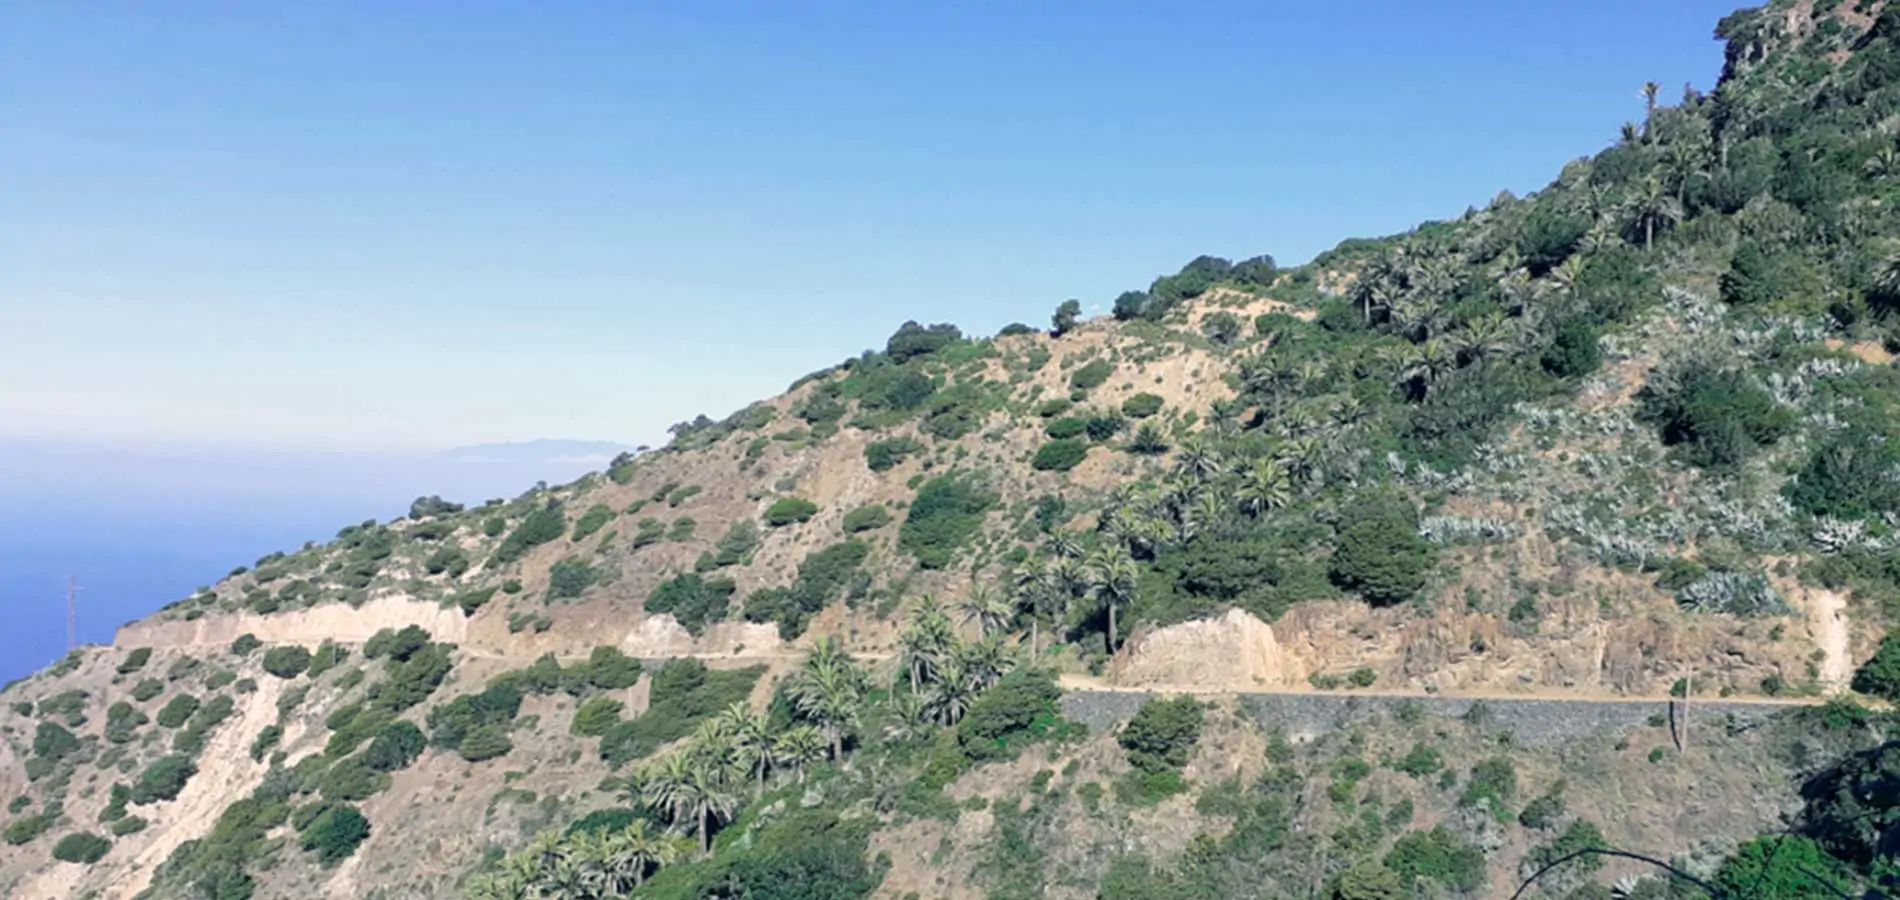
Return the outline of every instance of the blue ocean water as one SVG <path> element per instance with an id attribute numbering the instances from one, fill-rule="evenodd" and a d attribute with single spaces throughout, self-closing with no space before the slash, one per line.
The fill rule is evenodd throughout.
<path id="1" fill-rule="evenodd" d="M 66 585 L 69 574 L 80 583 L 78 633 L 81 643 L 109 643 L 119 625 L 138 619 L 271 552 L 331 539 L 339 528 L 371 518 L 387 521 L 404 513 L 414 497 L 432 493 L 465 503 L 518 495 L 539 480 L 563 483 L 599 465 L 578 459 L 470 463 L 437 458 L 196 450 L 186 451 L 0 442 L 0 684 L 27 675 L 58 659 L 66 650 Z"/>

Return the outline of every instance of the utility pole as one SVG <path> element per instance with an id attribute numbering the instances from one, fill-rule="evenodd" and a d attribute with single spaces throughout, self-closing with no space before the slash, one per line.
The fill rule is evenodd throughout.
<path id="1" fill-rule="evenodd" d="M 77 649 L 76 603 L 77 592 L 82 589 L 76 584 L 76 576 L 69 575 L 67 598 L 67 622 L 68 648 L 69 652 Z"/>

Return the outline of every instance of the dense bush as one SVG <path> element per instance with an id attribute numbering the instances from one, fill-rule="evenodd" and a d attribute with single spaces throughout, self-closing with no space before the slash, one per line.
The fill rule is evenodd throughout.
<path id="1" fill-rule="evenodd" d="M 605 504 L 595 504 L 587 509 L 574 523 L 571 540 L 578 542 L 597 532 L 615 517 L 615 511 Z"/>
<path id="2" fill-rule="evenodd" d="M 953 473 L 939 476 L 923 484 L 912 502 L 900 531 L 898 547 L 917 559 L 920 566 L 926 569 L 941 569 L 947 567 L 966 543 L 980 530 L 984 517 L 997 501 L 996 496 L 977 487 L 965 477 Z"/>
<path id="3" fill-rule="evenodd" d="M 1050 439 L 1063 440 L 1076 438 L 1084 435 L 1088 429 L 1088 419 L 1078 416 L 1069 416 L 1049 421 L 1044 428 L 1045 433 Z"/>
<path id="4" fill-rule="evenodd" d="M 87 832 L 76 832 L 63 837 L 53 848 L 52 854 L 55 859 L 64 862 L 89 865 L 102 859 L 110 850 L 111 842 L 106 838 Z"/>
<path id="5" fill-rule="evenodd" d="M 736 590 L 736 584 L 731 579 L 718 577 L 706 578 L 697 573 L 684 573 L 659 584 L 647 598 L 644 608 L 648 614 L 667 613 L 673 615 L 682 626 L 695 635 L 701 634 L 707 624 L 722 620 L 727 616 L 730 599 Z"/>
<path id="6" fill-rule="evenodd" d="M 414 724 L 404 721 L 395 721 L 383 727 L 362 754 L 362 763 L 371 769 L 380 772 L 394 772 L 408 767 L 420 756 L 426 745 L 426 740 L 421 730 Z"/>
<path id="7" fill-rule="evenodd" d="M 349 654 L 349 649 L 326 639 L 312 655 L 307 671 L 308 676 L 313 679 L 319 677 L 345 660 Z"/>
<path id="8" fill-rule="evenodd" d="M 283 645 L 270 648 L 263 656 L 262 665 L 266 672 L 281 679 L 292 679 L 302 674 L 309 668 L 312 656 L 304 647 L 296 645 Z"/>
<path id="9" fill-rule="evenodd" d="M 549 601 L 578 598 L 599 579 L 599 573 L 586 561 L 577 557 L 568 557 L 556 562 L 549 570 L 549 578 L 546 596 Z"/>
<path id="10" fill-rule="evenodd" d="M 914 438 L 899 437 L 869 443 L 865 446 L 864 453 L 867 465 L 874 472 L 886 471 L 897 466 L 910 456 L 922 451 L 925 446 Z"/>
<path id="11" fill-rule="evenodd" d="M 1397 497 L 1373 495 L 1360 499 L 1343 511 L 1339 525 L 1339 543 L 1330 565 L 1329 575 L 1340 588 L 1358 593 L 1375 606 L 1384 606 L 1403 602 L 1417 595 L 1436 560 L 1436 548 L 1419 536 L 1416 510 L 1409 502 Z"/>
<path id="12" fill-rule="evenodd" d="M 1900 632 L 1890 632 L 1883 636 L 1874 655 L 1857 669 L 1850 685 L 1856 691 L 1890 701 L 1900 701 Z"/>
<path id="13" fill-rule="evenodd" d="M 197 711 L 200 705 L 199 699 L 189 693 L 181 693 L 176 695 L 157 713 L 156 722 L 164 728 L 173 729 L 183 726 Z"/>
<path id="14" fill-rule="evenodd" d="M 130 651 L 117 667 L 117 671 L 121 674 L 129 674 L 141 670 L 148 662 L 152 654 L 151 647 L 141 647 Z"/>
<path id="15" fill-rule="evenodd" d="M 1106 360 L 1096 359 L 1076 369 L 1070 376 L 1070 386 L 1077 390 L 1091 390 L 1104 384 L 1114 372 L 1114 366 Z"/>
<path id="16" fill-rule="evenodd" d="M 162 693 L 164 689 L 164 683 L 158 679 L 148 678 L 140 681 L 132 688 L 131 695 L 134 701 L 141 703 L 147 702 Z"/>
<path id="17" fill-rule="evenodd" d="M 471 763 L 482 762 L 508 754 L 513 749 L 512 742 L 506 733 L 494 726 L 482 725 L 471 729 L 461 742 L 457 749 L 462 758 Z"/>
<path id="18" fill-rule="evenodd" d="M 669 661 L 655 673 L 651 685 L 647 710 L 637 718 L 614 725 L 603 735 L 599 749 L 600 757 L 615 766 L 649 755 L 661 746 L 688 735 L 702 721 L 733 703 L 746 698 L 762 672 L 761 668 L 721 671 L 708 670 L 702 662 L 688 658 Z"/>
<path id="19" fill-rule="evenodd" d="M 1032 468 L 1039 471 L 1067 471 L 1079 464 L 1086 458 L 1089 448 L 1087 442 L 1077 439 L 1069 438 L 1050 441 L 1038 448 L 1031 461 Z"/>
<path id="20" fill-rule="evenodd" d="M 743 564 L 749 562 L 752 554 L 762 540 L 761 532 L 757 523 L 750 519 L 741 519 L 732 524 L 725 535 L 715 544 L 714 567 L 723 567 Z"/>
<path id="21" fill-rule="evenodd" d="M 254 634 L 246 633 L 235 639 L 230 646 L 230 652 L 234 655 L 241 657 L 246 657 L 262 646 L 262 642 Z"/>
<path id="22" fill-rule="evenodd" d="M 413 519 L 420 519 L 450 515 L 463 511 L 464 505 L 447 501 L 436 495 L 429 495 L 416 498 L 409 509 L 408 518 Z"/>
<path id="23" fill-rule="evenodd" d="M 398 662 L 406 660 L 426 646 L 430 640 L 430 633 L 419 626 L 411 625 L 399 630 L 385 628 L 378 631 L 365 644 L 363 650 L 365 658 L 373 660 L 387 656 Z"/>
<path id="24" fill-rule="evenodd" d="M 1146 418 L 1154 415 L 1160 411 L 1164 404 L 1164 400 L 1160 396 L 1149 393 L 1138 393 L 1129 397 L 1122 403 L 1121 408 L 1122 413 L 1131 418 Z"/>
<path id="25" fill-rule="evenodd" d="M 1186 765 L 1200 737 L 1206 706 L 1189 695 L 1170 698 L 1152 698 L 1147 700 L 1117 735 L 1117 743 L 1122 747 L 1130 765 L 1144 772 L 1180 771 Z"/>
<path id="26" fill-rule="evenodd" d="M 443 682 L 452 667 L 450 644 L 427 643 L 423 646 L 405 656 L 392 655 L 384 679 L 372 685 L 368 693 L 368 700 L 381 709 L 393 713 L 399 713 L 423 701 Z"/>
<path id="27" fill-rule="evenodd" d="M 1900 467 L 1900 443 L 1864 427 L 1852 427 L 1833 436 L 1813 451 L 1800 470 L 1784 489 L 1784 494 L 1798 508 L 1815 515 L 1846 519 L 1860 519 L 1875 515 L 1900 511 L 1900 483 L 1889 475 Z"/>
<path id="28" fill-rule="evenodd" d="M 141 805 L 174 799 L 197 771 L 195 763 L 189 757 L 173 755 L 160 758 L 143 770 L 132 788 L 132 802 Z"/>
<path id="29" fill-rule="evenodd" d="M 478 727 L 490 727 L 505 730 L 512 726 L 523 700 L 523 692 L 517 685 L 518 679 L 502 678 L 489 685 L 481 692 L 463 695 L 430 710 L 427 719 L 431 742 L 438 746 L 449 749 L 459 749 L 468 734 Z"/>
<path id="30" fill-rule="evenodd" d="M 590 737 L 600 737 L 621 721 L 621 714 L 625 707 L 621 701 L 605 696 L 598 696 L 583 701 L 576 709 L 570 729 L 575 735 Z"/>
<path id="31" fill-rule="evenodd" d="M 818 505 L 806 499 L 792 496 L 778 498 L 765 512 L 765 522 L 772 527 L 780 527 L 808 521 L 818 512 Z"/>
<path id="32" fill-rule="evenodd" d="M 4 839 L 7 844 L 16 846 L 28 843 L 36 839 L 56 824 L 58 816 L 48 811 L 39 814 L 20 818 L 10 822 L 4 832 Z"/>
<path id="33" fill-rule="evenodd" d="M 1414 831 L 1399 838 L 1384 859 L 1385 866 L 1403 879 L 1409 886 L 1422 878 L 1436 881 L 1453 890 L 1468 893 L 1477 891 L 1484 886 L 1486 876 L 1484 855 L 1481 849 L 1451 833 L 1441 825 L 1429 831 Z"/>
<path id="34" fill-rule="evenodd" d="M 357 848 L 371 834 L 371 826 L 366 817 L 355 807 L 346 803 L 336 803 L 328 806 L 300 831 L 301 848 L 313 852 L 321 863 L 329 866 L 353 855 Z"/>
<path id="35" fill-rule="evenodd" d="M 33 742 L 33 751 L 36 758 L 56 762 L 78 750 L 81 745 L 77 737 L 70 731 L 55 723 L 43 721 L 36 726 Z"/>
<path id="36" fill-rule="evenodd" d="M 962 333 L 956 326 L 945 323 L 935 324 L 925 327 L 914 321 L 907 321 L 888 339 L 885 352 L 892 362 L 901 364 L 917 357 L 932 354 L 962 340 Z"/>
<path id="37" fill-rule="evenodd" d="M 323 775 L 319 784 L 319 790 L 324 799 L 334 802 L 361 801 L 386 790 L 390 782 L 389 776 L 370 767 L 363 758 L 351 757 L 335 762 Z"/>
<path id="38" fill-rule="evenodd" d="M 1500 821 L 1510 821 L 1514 816 L 1512 806 L 1516 798 L 1518 786 L 1515 765 L 1508 757 L 1501 756 L 1482 761 L 1473 767 L 1465 789 L 1458 801 L 1459 806 L 1487 808 Z"/>
<path id="39" fill-rule="evenodd" d="M 957 727 L 957 742 L 965 756 L 977 763 L 1007 757 L 1021 743 L 1054 726 L 1058 716 L 1057 705 L 1061 692 L 1048 672 L 1020 668 L 977 697 Z"/>
<path id="40" fill-rule="evenodd" d="M 471 563 L 462 548 L 445 546 L 437 550 L 424 560 L 424 569 L 428 575 L 446 575 L 450 578 L 458 578 L 467 572 Z"/>
<path id="41" fill-rule="evenodd" d="M 756 591 L 746 599 L 744 615 L 749 622 L 777 622 L 782 639 L 791 640 L 802 634 L 809 620 L 840 594 L 855 585 L 866 586 L 858 568 L 869 553 L 869 546 L 861 541 L 847 540 L 807 556 L 800 564 L 797 575 L 791 585 Z"/>
<path id="42" fill-rule="evenodd" d="M 1557 327 L 1550 345 L 1541 354 L 1540 363 L 1545 371 L 1558 378 L 1581 378 L 1594 372 L 1601 363 L 1600 335 L 1595 327 L 1581 319 L 1568 319 Z"/>
<path id="43" fill-rule="evenodd" d="M 134 738 L 136 730 L 149 722 L 150 718 L 135 706 L 125 701 L 117 701 L 108 708 L 105 735 L 108 741 L 114 743 L 128 743 Z"/>
<path id="44" fill-rule="evenodd" d="M 1638 395 L 1640 417 L 1658 427 L 1661 439 L 1689 464 L 1712 468 L 1734 468 L 1760 447 L 1773 443 L 1793 426 L 1793 413 L 1775 402 L 1772 396 L 1739 370 L 1713 367 L 1705 362 L 1691 361 L 1654 376 Z"/>
<path id="45" fill-rule="evenodd" d="M 852 510 L 843 517 L 841 527 L 846 534 L 854 534 L 883 527 L 891 521 L 892 517 L 888 510 L 881 504 L 872 504 Z"/>
<path id="46" fill-rule="evenodd" d="M 528 515 L 504 540 L 491 557 L 491 565 L 504 565 L 518 560 L 533 548 L 560 538 L 567 533 L 567 524 L 564 511 L 558 503 L 552 502 Z"/>

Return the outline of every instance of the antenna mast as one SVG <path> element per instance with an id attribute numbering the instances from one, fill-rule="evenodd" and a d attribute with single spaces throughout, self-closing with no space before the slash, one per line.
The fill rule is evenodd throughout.
<path id="1" fill-rule="evenodd" d="M 76 606 L 76 598 L 78 591 L 82 589 L 76 584 L 76 576 L 69 575 L 69 579 L 67 595 L 67 620 L 68 646 L 69 652 L 77 649 Z"/>

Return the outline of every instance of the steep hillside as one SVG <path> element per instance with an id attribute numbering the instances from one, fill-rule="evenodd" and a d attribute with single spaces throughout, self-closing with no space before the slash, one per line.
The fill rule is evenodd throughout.
<path id="1" fill-rule="evenodd" d="M 0 794 L 9 800 L 0 889 L 7 897 L 522 897 L 559 883 L 570 897 L 1503 896 L 1544 862 L 1602 843 L 1679 861 L 1704 881 L 1798 862 L 1850 886 L 1876 853 L 1800 780 L 1887 778 L 1875 745 L 1883 719 L 1829 696 L 1900 698 L 1900 644 L 1882 638 L 1900 605 L 1900 379 L 1891 362 L 1900 335 L 1900 13 L 1875 0 L 1781 1 L 1722 20 L 1728 58 L 1719 88 L 1665 104 L 1652 83 L 1642 121 L 1538 191 L 1385 239 L 1348 241 L 1300 268 L 1204 257 L 1114 300 L 1114 316 L 1078 322 L 1079 302 L 1062 303 L 1046 331 L 1015 325 L 988 339 L 906 322 L 883 347 L 801 378 L 780 397 L 676 426 L 667 448 L 617 458 L 605 472 L 470 508 L 422 497 L 402 520 L 350 525 L 331 543 L 265 557 L 0 694 Z M 1545 896 L 1595 896 L 1653 869 L 1590 858 L 1556 870 Z M 1818 842 L 1762 861 L 1752 837 L 1787 824 Z M 1319 728 L 1249 692 L 1343 706 Z M 1702 896 L 1690 881 L 1623 883 L 1624 896 Z"/>

